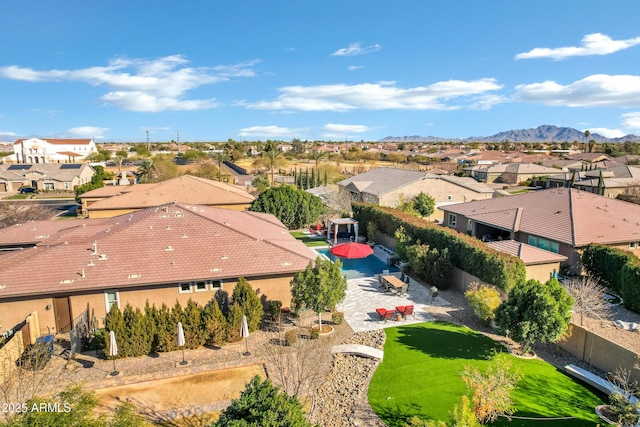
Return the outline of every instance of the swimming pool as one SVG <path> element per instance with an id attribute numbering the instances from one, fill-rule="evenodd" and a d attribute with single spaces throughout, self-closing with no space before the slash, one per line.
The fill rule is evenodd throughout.
<path id="1" fill-rule="evenodd" d="M 315 251 L 333 261 L 337 258 L 342 262 L 342 273 L 347 276 L 347 279 L 351 279 L 376 276 L 375 275 L 381 273 L 384 270 L 388 270 L 391 272 L 395 272 L 399 271 L 398 268 L 389 266 L 374 255 L 359 259 L 349 259 L 337 257 L 332 254 L 328 248 L 322 249 L 315 249 Z"/>

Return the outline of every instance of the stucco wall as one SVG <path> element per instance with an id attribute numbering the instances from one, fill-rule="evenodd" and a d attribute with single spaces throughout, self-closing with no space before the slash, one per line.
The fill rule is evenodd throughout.
<path id="1" fill-rule="evenodd" d="M 42 297 L 44 298 L 31 299 L 20 301 L 4 301 L 0 302 L 0 318 L 1 332 L 13 328 L 24 320 L 30 314 L 35 311 L 38 313 L 39 329 L 39 334 L 42 335 L 47 333 L 49 327 L 53 333 L 56 331 L 56 326 L 53 305 L 53 299 L 50 297 Z M 48 310 L 46 308 L 47 304 L 52 307 Z"/>
<path id="2" fill-rule="evenodd" d="M 560 347 L 597 368 L 605 372 L 613 372 L 620 368 L 630 371 L 632 380 L 640 382 L 639 355 L 621 346 L 611 342 L 600 336 L 593 333 L 578 325 L 572 323 L 569 332 L 559 343 Z"/>
<path id="3" fill-rule="evenodd" d="M 479 193 L 447 181 L 440 179 L 433 179 L 425 179 L 411 183 L 384 195 L 380 199 L 379 204 L 383 206 L 396 207 L 401 196 L 407 201 L 419 194 L 423 192 L 433 197 L 436 203 L 445 202 L 462 202 L 476 200 L 482 200 L 492 198 L 492 193 Z"/>
<path id="4" fill-rule="evenodd" d="M 554 269 L 559 273 L 560 271 L 560 262 L 551 263 L 526 266 L 526 280 L 530 280 L 534 279 L 539 281 L 543 283 L 547 282 L 552 276 Z"/>

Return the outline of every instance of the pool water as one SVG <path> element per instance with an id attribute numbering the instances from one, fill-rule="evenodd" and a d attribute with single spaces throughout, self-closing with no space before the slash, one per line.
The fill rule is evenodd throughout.
<path id="1" fill-rule="evenodd" d="M 329 249 L 315 249 L 319 254 L 324 256 L 333 261 L 337 258 L 342 262 L 342 273 L 347 276 L 347 279 L 351 279 L 369 277 L 382 273 L 383 270 L 388 270 L 391 272 L 395 272 L 399 271 L 397 267 L 389 266 L 374 255 L 359 259 L 350 259 L 337 257 L 331 253 Z"/>

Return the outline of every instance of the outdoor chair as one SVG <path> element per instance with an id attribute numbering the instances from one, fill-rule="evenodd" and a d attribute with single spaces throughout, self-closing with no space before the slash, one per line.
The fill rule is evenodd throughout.
<path id="1" fill-rule="evenodd" d="M 395 313 L 395 310 L 388 310 L 383 308 L 379 308 L 375 310 L 380 317 L 380 320 L 383 321 L 392 320 Z"/>
<path id="2" fill-rule="evenodd" d="M 414 306 L 415 305 L 408 305 L 404 307 L 403 317 L 407 318 L 406 317 L 407 315 L 411 315 L 413 319 L 415 319 Z"/>
<path id="3" fill-rule="evenodd" d="M 409 283 L 405 282 L 402 287 L 398 292 L 399 295 L 402 296 L 406 296 L 408 289 L 408 284 Z"/>

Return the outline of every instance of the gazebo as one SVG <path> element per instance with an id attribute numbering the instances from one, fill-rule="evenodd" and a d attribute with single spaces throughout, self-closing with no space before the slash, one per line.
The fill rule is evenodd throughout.
<path id="1" fill-rule="evenodd" d="M 354 241 L 358 241 L 358 227 L 359 222 L 352 218 L 337 218 L 335 219 L 329 219 L 327 222 L 327 242 L 333 242 L 334 245 L 337 244 L 339 239 L 345 240 L 350 240 L 351 230 L 352 225 L 354 229 L 355 238 Z M 347 231 L 339 232 L 340 226 L 346 226 Z"/>

